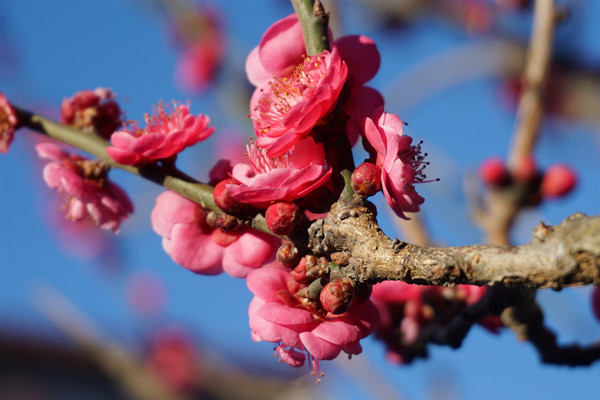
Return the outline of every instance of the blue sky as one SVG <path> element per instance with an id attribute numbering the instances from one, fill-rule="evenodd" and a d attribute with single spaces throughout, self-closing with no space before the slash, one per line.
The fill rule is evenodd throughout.
<path id="1" fill-rule="evenodd" d="M 246 310 L 251 297 L 243 281 L 226 276 L 208 277 L 196 276 L 175 264 L 162 250 L 159 237 L 152 232 L 148 215 L 160 188 L 119 171 L 111 173 L 112 178 L 129 191 L 137 210 L 115 239 L 105 238 L 116 246 L 117 254 L 87 261 L 59 249 L 59 238 L 47 221 L 47 208 L 55 194 L 44 187 L 40 165 L 33 153 L 31 135 L 20 131 L 9 154 L 0 158 L 0 320 L 3 327 L 55 336 L 59 335 L 33 304 L 44 284 L 57 288 L 95 321 L 112 337 L 136 347 L 143 329 L 162 322 L 175 321 L 191 326 L 201 344 L 244 366 L 252 362 L 266 370 L 289 368 L 273 361 L 271 344 L 251 342 Z M 191 111 L 209 115 L 216 129 L 215 137 L 181 156 L 181 168 L 203 180 L 219 147 L 251 135 L 245 102 L 244 59 L 269 25 L 293 11 L 287 1 L 219 1 L 228 34 L 227 63 L 220 77 L 220 88 L 191 97 L 178 91 L 172 78 L 176 52 L 168 38 L 163 14 L 139 1 L 56 1 L 6 0 L 0 3 L 0 90 L 15 103 L 54 117 L 62 99 L 78 91 L 102 86 L 114 89 L 130 119 L 140 119 L 160 100 L 191 100 Z M 375 39 L 382 54 L 382 67 L 372 84 L 387 96 L 386 108 L 409 122 L 407 133 L 422 141 L 432 163 L 428 175 L 442 178 L 441 182 L 419 186 L 427 200 L 422 211 L 435 241 L 451 245 L 469 244 L 481 241 L 481 233 L 469 223 L 461 179 L 489 155 L 506 155 L 515 115 L 499 101 L 499 79 L 480 76 L 436 93 L 404 110 L 410 99 L 397 84 L 408 71 L 420 68 L 432 56 L 468 43 L 472 39 L 454 25 L 430 18 L 417 21 L 411 29 L 382 32 L 371 22 L 361 3 L 352 1 L 340 6 L 345 33 L 363 33 Z M 367 371 L 409 399 L 433 398 L 466 399 L 536 398 L 595 398 L 600 367 L 570 368 L 541 365 L 532 347 L 507 332 L 495 337 L 475 327 L 459 351 L 432 346 L 430 359 L 405 367 L 386 364 L 382 347 L 374 339 L 365 341 L 363 355 L 352 360 L 361 375 Z M 574 211 L 600 214 L 597 184 L 600 180 L 598 128 L 581 123 L 568 123 L 557 118 L 547 120 L 536 154 L 542 166 L 566 161 L 579 171 L 581 183 L 572 196 L 523 213 L 516 225 L 514 239 L 517 244 L 528 240 L 530 229 L 541 219 L 554 225 Z M 557 293 L 548 291 L 539 293 L 551 326 L 557 329 L 561 342 L 580 341 L 587 344 L 600 337 L 600 323 L 593 320 L 588 299 L 589 287 Z M 557 33 L 557 45 L 596 67 L 600 61 L 600 35 L 595 22 L 600 14 L 598 1 L 578 1 L 572 17 Z M 141 320 L 126 306 L 125 289 L 128 278 L 140 269 L 163 278 L 168 294 L 164 314 L 151 320 Z M 335 395 L 354 399 L 373 398 L 372 389 L 386 387 L 366 384 L 343 364 L 325 362 L 326 379 L 317 388 L 327 399 Z M 501 27 L 514 37 L 527 37 L 528 16 L 502 18 Z M 387 218 L 382 218 L 383 229 L 391 235 L 397 234 Z M 240 131 L 235 140 L 225 135 Z"/>

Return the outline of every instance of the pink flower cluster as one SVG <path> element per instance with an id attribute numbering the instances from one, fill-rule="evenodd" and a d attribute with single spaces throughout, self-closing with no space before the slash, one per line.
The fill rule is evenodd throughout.
<path id="1" fill-rule="evenodd" d="M 225 232 L 219 228 L 210 226 L 207 221 L 208 212 L 200 206 L 184 198 L 173 192 L 167 191 L 158 196 L 156 203 L 151 215 L 152 225 L 156 233 L 163 237 L 163 248 L 172 257 L 174 261 L 196 273 L 206 275 L 215 275 L 225 272 L 235 277 L 243 278 L 251 271 L 273 260 L 275 251 L 278 241 L 273 237 L 246 227 L 240 227 L 231 232 Z"/>
<path id="2" fill-rule="evenodd" d="M 152 116 L 145 115 L 146 126 L 143 130 L 137 123 L 132 123 L 129 128 L 115 132 L 111 136 L 112 146 L 107 148 L 108 155 L 119 164 L 142 166 L 152 162 L 171 158 L 187 147 L 206 139 L 213 133 L 214 128 L 208 128 L 209 118 L 201 114 L 194 116 L 189 113 L 189 105 L 173 103 L 173 107 L 159 103 Z"/>
<path id="3" fill-rule="evenodd" d="M 314 172 L 308 173 L 300 169 L 294 174 L 300 177 L 295 186 L 303 189 L 288 188 L 285 179 L 293 176 L 280 170 L 290 167 L 289 163 L 281 161 L 282 156 L 289 160 L 300 157 L 294 155 L 310 147 L 317 147 L 310 164 L 323 166 L 321 172 L 327 170 L 335 174 L 337 160 L 319 147 L 324 143 L 336 142 L 337 125 L 345 126 L 349 142 L 354 145 L 361 135 L 365 146 L 381 170 L 380 184 L 373 186 L 382 187 L 387 202 L 398 215 L 406 219 L 405 212 L 417 212 L 424 199 L 415 192 L 414 184 L 424 180 L 423 168 L 426 164 L 419 145 L 412 145 L 412 138 L 402 134 L 402 123 L 397 116 L 383 112 L 383 98 L 379 92 L 364 85 L 378 72 L 380 61 L 379 53 L 373 41 L 364 36 L 345 36 L 332 42 L 332 51 L 324 51 L 314 56 L 306 56 L 301 28 L 296 15 L 292 14 L 272 25 L 263 36 L 258 46 L 252 50 L 246 61 L 246 70 L 250 82 L 256 86 L 250 105 L 250 113 L 257 138 L 254 145 L 263 151 L 252 149 L 248 152 L 251 166 L 235 166 L 233 176 L 241 184 L 230 188 L 236 200 L 253 204 L 294 200 L 326 184 L 333 188 L 324 174 L 316 176 Z M 344 86 L 346 95 L 341 96 Z"/>
<path id="4" fill-rule="evenodd" d="M 330 360 L 338 356 L 342 351 L 350 355 L 363 351 L 359 341 L 370 334 L 374 329 L 378 319 L 377 311 L 371 301 L 351 306 L 347 312 L 337 315 L 329 313 L 313 302 L 300 296 L 298 292 L 307 286 L 299 283 L 291 276 L 289 269 L 274 266 L 261 268 L 250 273 L 247 278 L 247 285 L 255 296 L 250 304 L 249 313 L 252 336 L 255 341 L 265 340 L 277 344 L 276 351 L 283 362 L 296 367 L 304 364 L 305 360 L 304 349 L 312 360 Z M 313 366 L 317 374 L 319 369 L 316 362 Z"/>
<path id="5" fill-rule="evenodd" d="M 89 218 L 93 220 L 101 229 L 108 229 L 117 232 L 123 219 L 133 212 L 133 206 L 127 194 L 119 187 L 108 180 L 105 172 L 100 165 L 83 157 L 65 152 L 53 143 L 40 143 L 36 147 L 39 156 L 50 161 L 45 167 L 43 172 L 44 178 L 48 186 L 59 191 L 63 198 L 67 219 L 79 221 Z"/>
<path id="6" fill-rule="evenodd" d="M 17 118 L 16 113 L 14 109 L 8 101 L 2 92 L 0 92 L 0 152 L 7 153 L 10 145 L 14 137 L 15 127 L 17 124 Z"/>

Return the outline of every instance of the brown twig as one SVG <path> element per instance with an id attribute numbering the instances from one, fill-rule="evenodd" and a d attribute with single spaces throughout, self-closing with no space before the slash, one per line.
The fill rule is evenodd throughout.
<path id="1" fill-rule="evenodd" d="M 515 170 L 521 161 L 531 155 L 538 137 L 544 111 L 544 85 L 547 79 L 552 49 L 553 36 L 556 18 L 554 0 L 536 0 L 535 4 L 533 25 L 528 54 L 528 58 L 523 78 L 524 89 L 519 102 L 517 118 L 517 126 L 509 152 L 508 161 L 509 169 Z"/>

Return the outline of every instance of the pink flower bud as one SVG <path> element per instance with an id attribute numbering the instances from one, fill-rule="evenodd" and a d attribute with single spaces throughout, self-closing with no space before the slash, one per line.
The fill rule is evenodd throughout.
<path id="1" fill-rule="evenodd" d="M 250 208 L 249 206 L 233 198 L 227 185 L 240 185 L 235 179 L 225 179 L 215 185 L 213 192 L 213 199 L 218 207 L 225 212 L 234 215 L 243 215 L 249 212 Z"/>
<path id="2" fill-rule="evenodd" d="M 537 177 L 539 172 L 534 158 L 529 156 L 521 160 L 518 164 L 515 170 L 513 171 L 513 175 L 518 182 L 527 183 L 533 181 Z"/>
<path id="3" fill-rule="evenodd" d="M 297 282 L 302 284 L 306 284 L 310 282 L 312 280 L 311 278 L 307 276 L 306 257 L 303 257 L 293 270 L 292 270 L 290 274 L 293 279 Z"/>
<path id="4" fill-rule="evenodd" d="M 484 183 L 491 187 L 500 187 L 507 186 L 510 182 L 510 176 L 506 167 L 505 163 L 500 157 L 496 157 L 486 159 L 480 166 L 479 173 L 481 178 Z"/>
<path id="5" fill-rule="evenodd" d="M 381 190 L 381 168 L 369 162 L 366 162 L 359 165 L 353 172 L 351 181 L 352 187 L 358 195 L 368 197 L 373 195 Z"/>
<path id="6" fill-rule="evenodd" d="M 122 122 L 122 115 L 120 107 L 113 99 L 114 95 L 111 90 L 104 88 L 99 88 L 95 90 L 83 90 L 75 94 L 73 97 L 64 99 L 61 106 L 61 122 L 63 123 L 85 131 L 94 131 L 102 137 L 106 139 L 110 138 L 111 134 L 121 126 Z"/>
<path id="7" fill-rule="evenodd" d="M 265 213 L 265 217 L 268 228 L 274 233 L 278 235 L 288 235 L 294 233 L 303 219 L 304 215 L 298 205 L 290 202 L 283 201 L 275 203 L 268 207 Z"/>
<path id="8" fill-rule="evenodd" d="M 293 243 L 287 242 L 281 245 L 278 250 L 276 257 L 278 262 L 287 267 L 292 268 L 298 265 L 300 259 L 300 255 L 298 249 Z"/>
<path id="9" fill-rule="evenodd" d="M 591 299 L 592 305 L 592 309 L 597 320 L 600 321 L 600 286 L 599 288 L 598 286 L 593 288 Z"/>
<path id="10" fill-rule="evenodd" d="M 573 169 L 566 165 L 562 164 L 555 164 L 546 171 L 543 178 L 541 186 L 541 192 L 544 197 L 555 198 L 561 197 L 572 191 L 576 185 L 577 181 L 577 176 Z"/>
<path id="11" fill-rule="evenodd" d="M 321 304 L 325 310 L 333 314 L 342 314 L 347 310 L 354 296 L 354 286 L 352 280 L 348 278 L 340 278 L 330 282 L 321 290 L 320 297 Z"/>

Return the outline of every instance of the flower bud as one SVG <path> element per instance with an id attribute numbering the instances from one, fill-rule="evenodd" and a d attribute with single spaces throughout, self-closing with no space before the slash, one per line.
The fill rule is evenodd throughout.
<path id="1" fill-rule="evenodd" d="M 541 186 L 541 192 L 544 197 L 555 198 L 561 197 L 572 191 L 576 185 L 577 181 L 577 176 L 573 169 L 566 165 L 562 164 L 555 164 L 546 171 L 543 178 Z"/>
<path id="2" fill-rule="evenodd" d="M 265 213 L 265 217 L 268 228 L 274 233 L 278 235 L 288 235 L 294 233 L 303 220 L 304 215 L 301 209 L 295 204 L 290 202 L 283 201 L 272 204 L 268 207 Z"/>
<path id="3" fill-rule="evenodd" d="M 359 165 L 354 171 L 352 175 L 351 182 L 352 187 L 357 195 L 368 197 L 373 195 L 381 190 L 381 169 L 377 165 L 367 162 L 366 162 Z"/>
<path id="4" fill-rule="evenodd" d="M 293 268 L 297 266 L 301 258 L 298 249 L 293 243 L 287 242 L 281 245 L 278 250 L 276 257 L 278 262 L 285 266 L 289 268 Z"/>
<path id="5" fill-rule="evenodd" d="M 480 166 L 479 170 L 479 174 L 482 180 L 486 184 L 491 187 L 502 187 L 507 186 L 510 182 L 510 176 L 506 167 L 505 162 L 501 158 L 497 157 L 493 157 L 485 160 Z"/>
<path id="6" fill-rule="evenodd" d="M 352 280 L 348 278 L 340 278 L 328 283 L 320 292 L 320 300 L 322 305 L 325 310 L 333 314 L 342 314 L 347 310 L 354 296 L 354 286 Z"/>
<path id="7" fill-rule="evenodd" d="M 75 94 L 73 97 L 64 99 L 61 105 L 61 122 L 63 123 L 85 131 L 94 131 L 102 137 L 106 139 L 110 138 L 111 134 L 121 126 L 122 122 L 122 115 L 120 107 L 117 102 L 113 100 L 114 94 L 109 89 L 101 88 L 94 90 L 83 90 Z"/>
<path id="8" fill-rule="evenodd" d="M 249 205 L 240 202 L 232 197 L 231 193 L 227 187 L 227 185 L 238 185 L 239 183 L 234 179 L 225 179 L 216 184 L 213 191 L 213 198 L 217 206 L 226 213 L 242 216 L 248 213 L 250 209 Z"/>
<path id="9" fill-rule="evenodd" d="M 295 281 L 299 283 L 306 284 L 312 281 L 314 278 L 307 276 L 307 257 L 302 257 L 299 262 L 291 272 L 290 274 Z M 313 257 L 315 256 L 310 256 Z"/>

